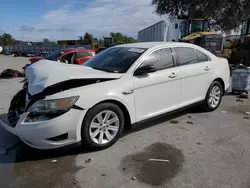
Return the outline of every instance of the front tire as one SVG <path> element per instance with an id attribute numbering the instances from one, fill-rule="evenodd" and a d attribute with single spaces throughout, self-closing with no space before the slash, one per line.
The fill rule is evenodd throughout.
<path id="1" fill-rule="evenodd" d="M 203 110 L 208 112 L 216 110 L 220 104 L 222 99 L 223 93 L 223 91 L 221 83 L 217 81 L 214 81 L 210 86 L 207 92 L 205 100 L 203 106 Z"/>
<path id="2" fill-rule="evenodd" d="M 99 150 L 107 148 L 114 144 L 119 138 L 124 128 L 125 122 L 125 120 L 123 112 L 118 106 L 112 103 L 102 103 L 95 106 L 91 109 L 89 111 L 86 115 L 83 122 L 81 131 L 82 145 L 92 150 Z"/>
<path id="3" fill-rule="evenodd" d="M 20 116 L 25 110 L 25 103 L 26 93 L 26 89 L 23 89 L 21 90 L 15 94 L 16 95 L 12 98 L 8 112 L 8 120 L 12 127 L 15 127 L 18 121 Z"/>

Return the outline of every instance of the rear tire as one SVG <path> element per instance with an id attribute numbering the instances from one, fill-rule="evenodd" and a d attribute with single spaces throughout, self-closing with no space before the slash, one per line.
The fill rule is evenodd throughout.
<path id="1" fill-rule="evenodd" d="M 221 83 L 217 81 L 214 81 L 210 86 L 207 92 L 205 100 L 202 106 L 202 109 L 207 112 L 210 112 L 216 110 L 220 104 L 222 99 L 223 93 L 223 91 Z"/>
<path id="2" fill-rule="evenodd" d="M 119 138 L 124 128 L 125 122 L 124 114 L 122 110 L 116 105 L 112 103 L 100 103 L 89 110 L 89 111 L 86 115 L 82 124 L 81 132 L 82 146 L 85 148 L 92 150 L 99 150 L 107 148 L 114 144 Z"/>

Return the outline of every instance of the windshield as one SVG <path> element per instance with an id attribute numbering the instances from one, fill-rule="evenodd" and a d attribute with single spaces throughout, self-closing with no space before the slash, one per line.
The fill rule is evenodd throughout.
<path id="1" fill-rule="evenodd" d="M 110 48 L 100 53 L 89 60 L 83 65 L 91 67 L 94 69 L 96 69 L 108 72 L 119 73 L 125 73 L 131 66 L 141 55 L 146 49 L 142 48 L 121 47 L 120 47 L 113 47 L 115 48 Z"/>
<path id="2" fill-rule="evenodd" d="M 59 58 L 62 54 L 66 53 L 62 50 L 59 50 L 55 52 L 50 54 L 44 58 L 46 58 L 46 59 L 54 61 L 58 59 L 56 58 Z"/>

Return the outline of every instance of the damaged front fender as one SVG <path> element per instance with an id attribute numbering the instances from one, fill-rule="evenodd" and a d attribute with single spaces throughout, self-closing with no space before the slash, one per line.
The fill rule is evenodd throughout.
<path id="1" fill-rule="evenodd" d="M 75 88 L 84 86 L 98 83 L 108 81 L 113 80 L 115 79 L 108 79 L 104 78 L 106 79 L 77 79 L 64 81 L 50 86 L 46 88 L 41 92 L 37 94 L 33 95 L 32 95 L 29 93 L 27 93 L 30 101 L 26 108 L 27 109 L 38 100 L 42 100 L 43 99 L 47 96 L 51 95 L 68 90 Z"/>

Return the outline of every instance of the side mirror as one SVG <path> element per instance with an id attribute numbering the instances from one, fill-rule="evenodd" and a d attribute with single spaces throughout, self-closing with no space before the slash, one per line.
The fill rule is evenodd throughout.
<path id="1" fill-rule="evenodd" d="M 157 68 L 153 65 L 151 65 L 147 64 L 149 65 L 144 65 L 138 68 L 134 73 L 135 76 L 139 76 L 148 74 L 149 73 L 156 72 L 157 70 Z"/>

